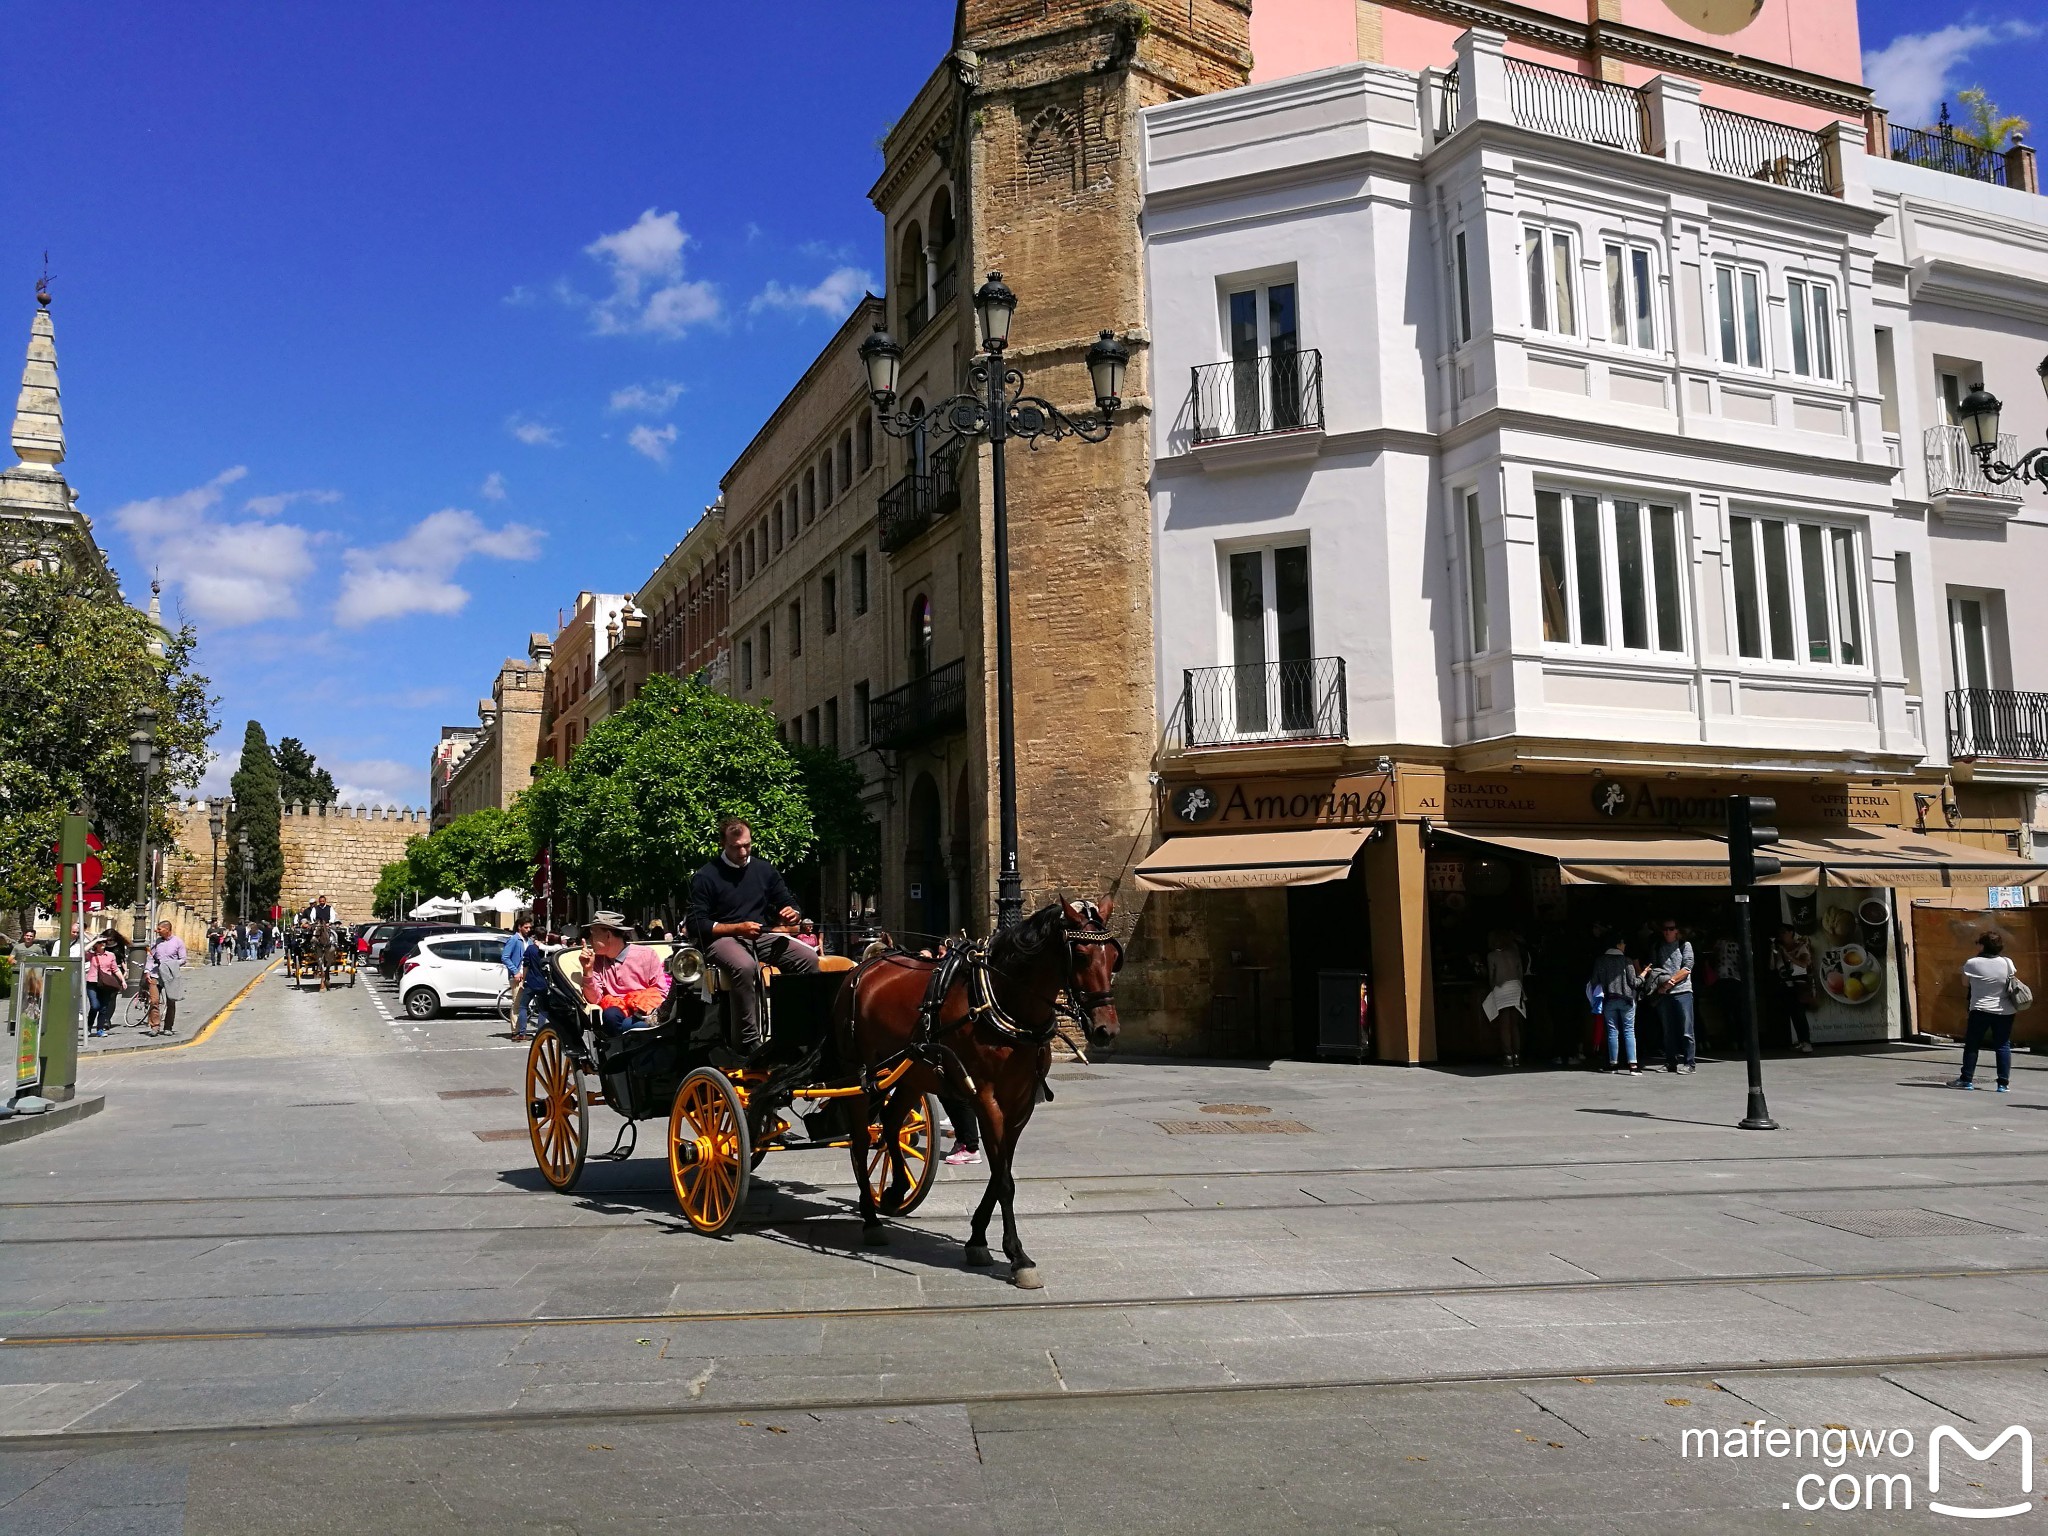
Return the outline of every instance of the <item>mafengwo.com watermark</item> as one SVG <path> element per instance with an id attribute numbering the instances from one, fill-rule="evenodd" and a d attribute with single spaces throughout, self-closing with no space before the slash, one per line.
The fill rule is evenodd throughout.
<path id="1" fill-rule="evenodd" d="M 1781 1508 L 1858 1514 L 1919 1508 L 1941 1515 L 1980 1520 L 2020 1516 L 2034 1509 L 2032 1435 L 2026 1427 L 2011 1425 L 1980 1446 L 1951 1425 L 1937 1425 L 1926 1437 L 1924 1470 L 1915 1459 L 1922 1444 L 1908 1429 L 1793 1428 L 1758 1420 L 1736 1429 L 1685 1429 L 1681 1435 L 1681 1457 L 1699 1459 L 1785 1462 L 1791 1491 Z"/>

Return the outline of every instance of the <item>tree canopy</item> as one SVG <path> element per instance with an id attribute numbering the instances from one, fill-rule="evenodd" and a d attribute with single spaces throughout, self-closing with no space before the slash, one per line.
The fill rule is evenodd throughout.
<path id="1" fill-rule="evenodd" d="M 812 813 L 817 840 L 811 858 L 838 853 L 846 853 L 848 885 L 851 891 L 870 892 L 879 884 L 880 839 L 878 826 L 867 810 L 863 796 L 864 777 L 855 761 L 828 747 L 792 744 L 787 747 L 799 768 Z"/>
<path id="2" fill-rule="evenodd" d="M 700 681 L 655 676 L 632 703 L 597 724 L 565 767 L 545 771 L 526 794 L 534 846 L 554 848 L 556 864 L 574 887 L 591 897 L 635 908 L 674 906 L 692 875 L 718 848 L 718 823 L 729 814 L 748 818 L 758 853 L 779 864 L 794 864 L 817 843 L 818 832 L 802 768 L 778 736 L 769 712 L 722 695 Z"/>
<path id="3" fill-rule="evenodd" d="M 2029 121 L 2020 115 L 2006 113 L 1990 99 L 1984 87 L 1973 87 L 1960 90 L 1957 100 L 1963 109 L 1964 121 L 1957 131 L 1959 137 L 1989 151 L 2002 152 L 2010 148 L 2016 138 L 2028 131 Z"/>
<path id="4" fill-rule="evenodd" d="M 507 886 L 529 891 L 535 870 L 525 802 L 522 798 L 509 811 L 489 807 L 458 817 L 436 831 L 407 841 L 405 857 L 382 867 L 374 898 L 375 910 L 384 913 L 411 894 L 415 901 L 435 896 L 460 896 L 465 890 L 481 899 Z"/>
<path id="5" fill-rule="evenodd" d="M 287 805 L 302 803 L 332 805 L 338 798 L 337 786 L 330 772 L 319 766 L 314 756 L 297 737 L 285 737 L 278 742 L 274 755 L 278 774 L 281 799 Z"/>
<path id="6" fill-rule="evenodd" d="M 253 720 L 247 722 L 239 765 L 230 782 L 234 802 L 228 822 L 226 850 L 233 850 L 246 830 L 255 869 L 248 882 L 248 912 L 240 910 L 242 887 L 239 853 L 229 852 L 223 883 L 230 907 L 238 916 L 263 915 L 277 902 L 282 882 L 281 818 L 278 768 L 262 724 Z"/>
<path id="7" fill-rule="evenodd" d="M 55 901 L 55 845 L 62 816 L 83 806 L 105 843 L 103 889 L 116 907 L 132 899 L 141 821 L 141 776 L 130 756 L 128 738 L 144 705 L 157 711 L 155 731 L 163 765 L 151 781 L 150 843 L 163 847 L 172 836 L 171 801 L 198 784 L 215 718 L 208 680 L 193 669 L 196 636 L 188 625 L 167 634 L 123 600 L 109 579 L 89 570 L 0 569 L 0 821 L 0 908 L 19 912 Z M 161 641 L 162 655 L 152 654 L 151 641 Z"/>

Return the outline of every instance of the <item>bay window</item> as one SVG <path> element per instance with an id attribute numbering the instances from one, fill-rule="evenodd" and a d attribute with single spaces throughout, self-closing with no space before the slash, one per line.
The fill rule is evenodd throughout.
<path id="1" fill-rule="evenodd" d="M 1540 594 L 1546 642 L 1654 653 L 1682 653 L 1685 649 L 1683 524 L 1677 507 L 1631 497 L 1540 489 L 1536 494 Z"/>
<path id="2" fill-rule="evenodd" d="M 1855 530 L 1826 524 L 1741 516 L 1731 519 L 1730 560 L 1735 601 L 1737 652 L 1747 658 L 1844 666 L 1865 666 L 1859 543 Z"/>
<path id="3" fill-rule="evenodd" d="M 1613 343 L 1654 351 L 1657 342 L 1654 315 L 1654 266 L 1652 254 L 1647 248 L 1610 241 L 1605 247 L 1607 284 L 1609 304 L 1609 338 Z"/>

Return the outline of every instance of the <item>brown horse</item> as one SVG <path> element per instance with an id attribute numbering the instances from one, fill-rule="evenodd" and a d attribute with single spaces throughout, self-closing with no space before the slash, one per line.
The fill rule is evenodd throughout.
<path id="1" fill-rule="evenodd" d="M 863 963 L 835 1002 L 835 1016 L 844 1061 L 875 1074 L 908 1055 L 914 1064 L 889 1092 L 879 1119 L 891 1170 L 891 1184 L 878 1201 L 867 1179 L 867 1138 L 857 1134 L 851 1147 L 866 1242 L 887 1242 L 881 1216 L 897 1209 L 912 1185 L 899 1140 L 900 1127 L 913 1105 L 934 1090 L 974 1104 L 989 1162 L 988 1186 L 973 1219 L 964 1259 L 976 1267 L 993 1263 L 985 1235 L 998 1200 L 1013 1283 L 1037 1289 L 1042 1283 L 1018 1236 L 1014 1213 L 1013 1155 L 1050 1066 L 1055 1023 L 1062 1008 L 1080 1018 L 1091 1043 L 1107 1046 L 1119 1029 L 1112 992 L 1123 949 L 1107 927 L 1113 904 L 1061 900 L 968 951 L 944 995 L 929 1035 L 920 1018 L 938 959 L 893 950 Z M 874 1119 L 871 1095 L 853 1100 L 855 1124 L 868 1125 Z"/>

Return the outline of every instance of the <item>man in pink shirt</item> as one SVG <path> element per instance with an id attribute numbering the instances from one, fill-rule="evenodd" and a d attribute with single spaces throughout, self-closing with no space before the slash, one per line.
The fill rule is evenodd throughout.
<path id="1" fill-rule="evenodd" d="M 635 931 L 618 912 L 599 911 L 587 922 L 581 952 L 584 1000 L 600 1008 L 605 1026 L 621 1031 L 651 1027 L 669 991 L 672 980 L 652 950 L 630 942 Z"/>

